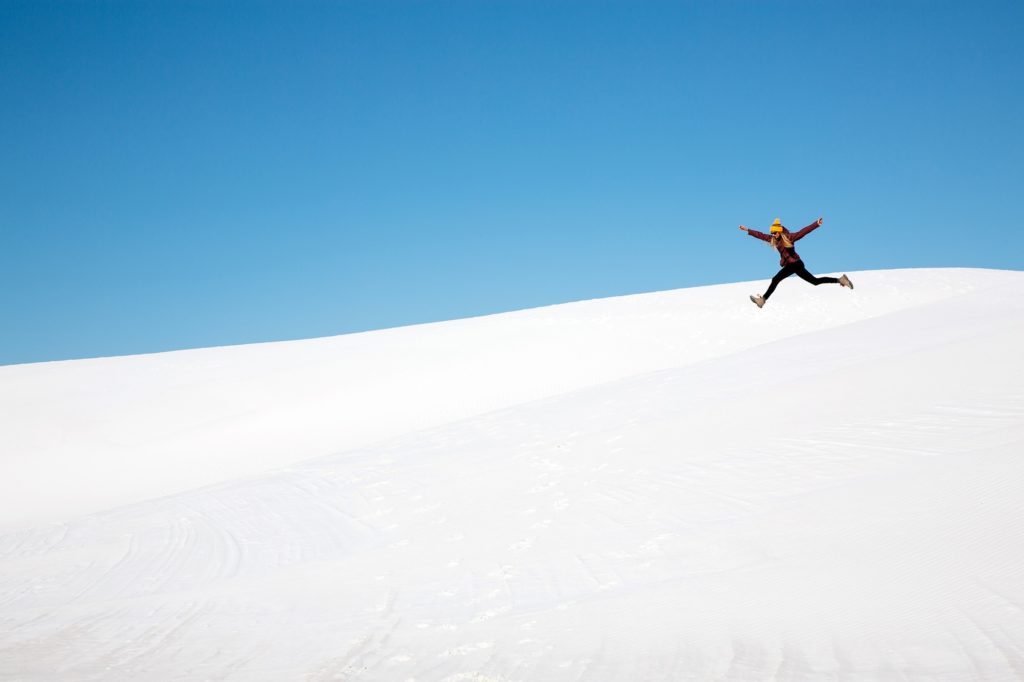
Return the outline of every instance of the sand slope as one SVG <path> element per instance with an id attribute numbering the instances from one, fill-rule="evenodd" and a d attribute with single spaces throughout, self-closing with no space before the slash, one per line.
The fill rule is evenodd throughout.
<path id="1" fill-rule="evenodd" d="M 1024 310 L 1018 296 L 1024 273 L 980 270 L 905 270 L 853 273 L 856 291 L 786 281 L 764 311 L 745 300 L 764 283 L 745 283 L 584 302 L 472 319 L 308 341 L 0 368 L 0 512 L 0 679 L 622 680 L 1019 679 L 1024 675 Z"/>

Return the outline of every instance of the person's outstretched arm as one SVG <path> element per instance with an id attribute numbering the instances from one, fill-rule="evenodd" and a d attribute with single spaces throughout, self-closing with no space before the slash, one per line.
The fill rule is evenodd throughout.
<path id="1" fill-rule="evenodd" d="M 823 218 L 819 218 L 808 226 L 791 235 L 791 241 L 796 241 L 807 235 L 818 227 L 822 225 L 823 221 Z"/>
<path id="2" fill-rule="evenodd" d="M 764 233 L 754 230 L 748 228 L 740 224 L 739 229 L 746 232 L 751 236 L 760 239 L 764 241 L 770 241 L 770 236 Z"/>

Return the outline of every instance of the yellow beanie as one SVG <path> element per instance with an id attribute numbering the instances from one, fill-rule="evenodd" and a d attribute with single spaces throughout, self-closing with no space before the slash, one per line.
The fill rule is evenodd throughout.
<path id="1" fill-rule="evenodd" d="M 781 223 L 780 219 L 776 218 L 770 228 L 770 232 L 775 233 L 783 231 L 783 227 Z"/>

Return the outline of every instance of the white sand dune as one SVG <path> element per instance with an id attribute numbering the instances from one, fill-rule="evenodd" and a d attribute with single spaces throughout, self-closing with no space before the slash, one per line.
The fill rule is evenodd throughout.
<path id="1" fill-rule="evenodd" d="M 706 287 L 583 302 L 492 316 L 322 339 L 95 360 L 0 367 L 0 680 L 122 680 L 1024 680 L 1024 272 L 942 269 L 850 273 L 857 290 L 786 281 L 763 311 L 745 299 L 764 282 Z"/>

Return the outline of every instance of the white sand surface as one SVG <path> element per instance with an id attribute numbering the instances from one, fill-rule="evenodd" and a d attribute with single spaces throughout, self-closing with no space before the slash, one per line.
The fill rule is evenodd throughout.
<path id="1" fill-rule="evenodd" d="M 477 318 L 312 340 L 115 358 L 0 367 L 0 680 L 1024 680 L 1024 273 L 963 269 L 850 272 L 856 290 L 786 281 L 762 311 L 746 300 L 765 282 L 731 284 L 582 302 Z"/>

